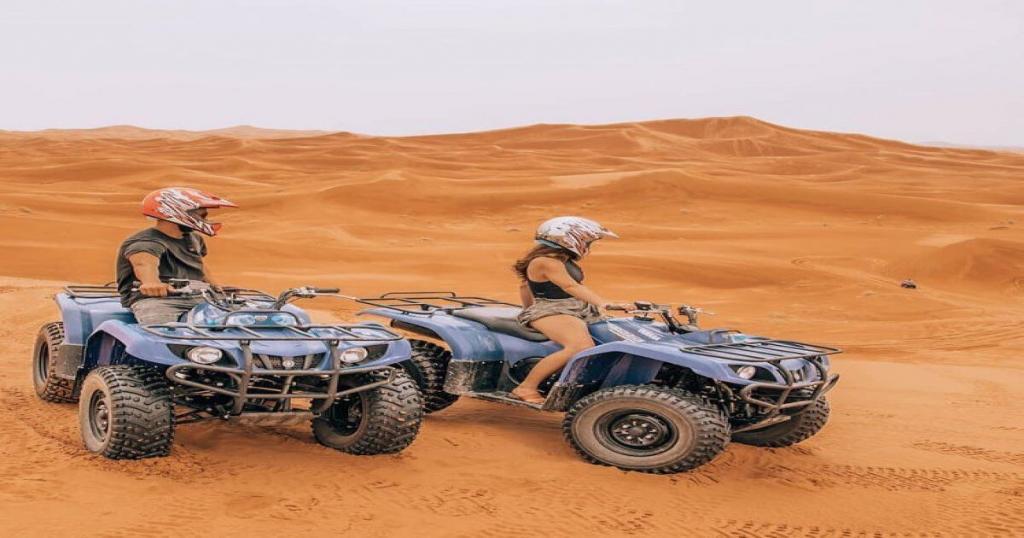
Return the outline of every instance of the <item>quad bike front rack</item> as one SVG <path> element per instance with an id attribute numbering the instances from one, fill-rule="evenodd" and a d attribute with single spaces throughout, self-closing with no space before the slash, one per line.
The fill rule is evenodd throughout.
<path id="1" fill-rule="evenodd" d="M 212 325 L 175 322 L 171 323 L 144 325 L 139 327 L 144 331 L 156 337 L 178 340 L 221 341 L 316 341 L 324 342 L 333 341 L 354 341 L 381 342 L 402 340 L 401 336 L 377 324 L 316 324 L 297 326 L 280 325 L 253 327 L 238 325 Z M 354 331 L 359 329 L 374 331 L 375 335 L 361 334 Z M 332 334 L 315 334 L 308 331 L 328 331 Z M 270 334 L 268 330 L 277 331 Z"/>
<path id="2" fill-rule="evenodd" d="M 788 419 L 779 415 L 785 410 L 805 407 L 812 404 L 835 386 L 839 379 L 839 374 L 830 374 L 824 360 L 825 356 L 841 353 L 840 349 L 792 341 L 764 339 L 733 343 L 713 344 L 679 348 L 682 352 L 720 360 L 771 364 L 783 377 L 784 383 L 755 381 L 740 388 L 738 394 L 740 399 L 767 412 L 762 421 L 734 431 L 744 431 L 766 427 Z M 794 359 L 802 359 L 813 366 L 817 374 L 817 379 L 807 381 L 803 370 L 791 370 L 784 367 L 781 362 Z M 794 392 L 811 390 L 809 397 L 787 402 Z M 776 392 L 770 401 L 763 395 Z"/>

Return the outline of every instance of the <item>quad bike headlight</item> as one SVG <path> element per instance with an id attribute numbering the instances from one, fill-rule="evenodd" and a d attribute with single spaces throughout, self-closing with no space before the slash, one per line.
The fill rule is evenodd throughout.
<path id="1" fill-rule="evenodd" d="M 743 366 L 733 367 L 735 371 L 738 376 L 744 379 L 752 379 L 756 375 L 757 371 L 756 367 L 747 365 Z"/>
<path id="2" fill-rule="evenodd" d="M 190 349 L 187 353 L 189 360 L 198 364 L 208 365 L 216 362 L 222 358 L 223 353 L 220 349 L 202 346 Z"/>
<path id="3" fill-rule="evenodd" d="M 289 313 L 286 314 L 282 313 L 277 314 L 270 315 L 270 320 L 274 325 L 283 326 L 293 326 L 298 325 L 298 320 L 294 315 Z"/>
<path id="4" fill-rule="evenodd" d="M 254 325 L 257 321 L 255 316 L 250 314 L 243 313 L 241 314 L 234 314 L 229 316 L 226 321 L 225 324 L 229 326 L 247 326 Z"/>
<path id="5" fill-rule="evenodd" d="M 365 359 L 368 355 L 368 351 L 362 347 L 354 347 L 342 351 L 339 357 L 342 362 L 348 364 L 355 364 Z"/>

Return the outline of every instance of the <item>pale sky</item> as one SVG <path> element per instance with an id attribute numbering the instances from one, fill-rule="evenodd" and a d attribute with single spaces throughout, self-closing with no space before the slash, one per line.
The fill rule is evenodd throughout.
<path id="1" fill-rule="evenodd" d="M 857 132 L 912 141 L 942 141 L 981 145 L 1024 145 L 1024 2 L 1018 0 L 804 1 L 396 0 L 166 0 L 81 1 L 1 0 L 0 13 L 0 129 L 83 128 L 125 123 L 152 128 L 208 129 L 243 124 L 274 128 L 342 130 L 393 135 L 482 130 L 537 123 L 600 123 L 664 118 L 748 115 L 794 127 Z"/>

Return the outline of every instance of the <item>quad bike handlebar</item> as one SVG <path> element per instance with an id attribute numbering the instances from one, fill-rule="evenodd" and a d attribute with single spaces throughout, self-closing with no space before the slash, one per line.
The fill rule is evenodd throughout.
<path id="1" fill-rule="evenodd" d="M 183 296 L 192 296 L 201 295 L 203 289 L 211 289 L 212 287 L 206 282 L 183 279 L 172 278 L 162 282 L 169 286 L 168 295 Z M 130 291 L 134 292 L 139 292 L 142 285 L 141 281 L 135 280 Z"/>
<path id="2" fill-rule="evenodd" d="M 621 311 L 636 317 L 647 318 L 652 315 L 659 314 L 672 329 L 678 328 L 682 330 L 696 330 L 700 314 L 714 315 L 714 313 L 705 311 L 701 308 L 685 304 L 680 304 L 673 311 L 673 304 L 661 304 L 648 301 L 633 301 L 633 308 L 625 305 L 610 305 L 606 309 L 612 311 Z M 674 318 L 676 313 L 687 317 L 687 324 L 681 324 Z"/>
<path id="3" fill-rule="evenodd" d="M 266 300 L 273 300 L 272 308 L 278 310 L 293 300 L 303 298 L 311 298 L 322 295 L 336 295 L 340 293 L 340 288 L 333 288 L 306 286 L 291 288 L 283 291 L 276 299 L 271 296 L 245 288 L 215 286 L 203 281 L 183 279 L 168 279 L 164 282 L 169 285 L 168 295 L 179 297 L 201 297 L 208 303 L 221 309 L 229 311 L 236 310 L 244 306 L 254 299 L 254 294 Z M 133 293 L 139 291 L 142 282 L 134 281 L 132 289 Z"/>

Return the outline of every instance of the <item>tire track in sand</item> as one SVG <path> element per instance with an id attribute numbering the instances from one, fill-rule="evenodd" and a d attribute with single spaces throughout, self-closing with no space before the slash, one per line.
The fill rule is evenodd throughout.
<path id="1" fill-rule="evenodd" d="M 950 469 L 839 465 L 825 465 L 813 468 L 799 468 L 776 464 L 761 469 L 757 478 L 768 478 L 820 489 L 854 487 L 887 491 L 922 491 L 941 492 L 953 485 L 974 484 L 994 487 L 1011 483 L 1024 482 L 1024 475 L 1012 472 L 998 472 L 968 469 Z"/>
<path id="2" fill-rule="evenodd" d="M 1024 466 L 1024 453 L 1001 451 L 993 450 L 966 445 L 960 445 L 942 442 L 925 441 L 915 443 L 911 446 L 916 449 L 937 453 L 964 457 L 972 459 L 998 463 L 1007 463 L 1015 465 Z"/>
<path id="3" fill-rule="evenodd" d="M 216 465 L 216 461 L 201 455 L 178 444 L 173 447 L 171 455 L 167 457 L 142 460 L 111 460 L 89 453 L 82 444 L 78 433 L 77 405 L 52 404 L 41 401 L 17 387 L 0 387 L 0 414 L 13 420 L 27 434 L 13 436 L 18 446 L 12 451 L 43 462 L 52 461 L 55 454 L 62 459 L 73 459 L 75 467 L 87 466 L 108 471 L 116 471 L 136 477 L 164 477 L 180 482 L 210 482 L 229 473 Z M 5 427 L 13 422 L 5 417 L 2 423 Z M 23 457 L 16 470 L 26 463 Z"/>

